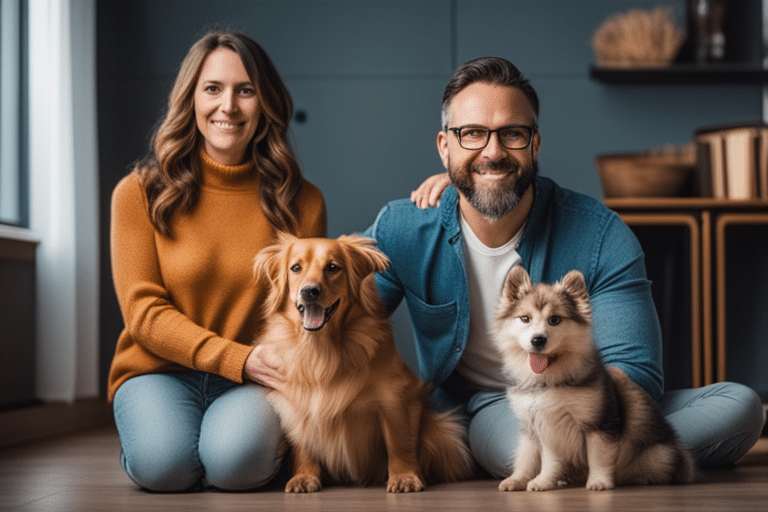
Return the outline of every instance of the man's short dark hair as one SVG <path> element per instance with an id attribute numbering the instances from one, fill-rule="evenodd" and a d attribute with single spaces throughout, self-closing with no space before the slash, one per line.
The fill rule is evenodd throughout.
<path id="1" fill-rule="evenodd" d="M 480 82 L 503 86 L 509 86 L 518 88 L 525 94 L 531 104 L 537 119 L 539 114 L 539 101 L 538 96 L 528 80 L 522 74 L 517 67 L 507 60 L 499 57 L 483 57 L 468 61 L 458 68 L 446 86 L 442 101 L 442 117 L 443 129 L 447 128 L 447 121 L 448 109 L 453 98 L 462 90 L 473 83 Z"/>

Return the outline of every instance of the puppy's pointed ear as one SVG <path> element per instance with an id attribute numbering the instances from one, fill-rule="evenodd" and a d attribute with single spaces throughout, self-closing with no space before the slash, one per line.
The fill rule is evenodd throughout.
<path id="1" fill-rule="evenodd" d="M 511 303 L 515 303 L 521 296 L 530 289 L 532 285 L 528 272 L 520 265 L 515 265 L 509 272 L 506 277 L 502 292 L 502 296 Z"/>
<path id="2" fill-rule="evenodd" d="M 571 270 L 560 281 L 559 285 L 574 302 L 578 315 L 584 318 L 587 322 L 591 321 L 591 308 L 588 289 L 583 274 L 577 270 Z"/>
<path id="3" fill-rule="evenodd" d="M 374 239 L 364 237 L 356 235 L 342 235 L 338 239 L 346 248 L 348 254 L 352 262 L 352 271 L 361 279 L 375 272 L 379 272 L 387 269 L 390 262 L 386 255 L 375 247 L 376 243 Z"/>
<path id="4" fill-rule="evenodd" d="M 560 281 L 561 286 L 569 293 L 573 295 L 586 296 L 588 299 L 588 292 L 585 280 L 583 274 L 577 270 L 571 270 Z"/>

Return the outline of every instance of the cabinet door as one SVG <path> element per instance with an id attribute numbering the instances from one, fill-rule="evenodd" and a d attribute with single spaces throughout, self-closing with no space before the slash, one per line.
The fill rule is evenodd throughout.
<path id="1" fill-rule="evenodd" d="M 297 115 L 303 122 L 294 121 L 292 126 L 297 154 L 306 177 L 320 188 L 325 196 L 329 217 L 329 233 L 331 237 L 363 230 L 372 224 L 378 211 L 390 200 L 406 197 L 425 177 L 443 170 L 436 148 L 436 135 L 440 128 L 439 105 L 444 80 L 424 79 L 328 79 L 324 80 L 293 80 L 288 83 L 296 103 Z"/>
<path id="2" fill-rule="evenodd" d="M 440 126 L 440 99 L 446 79 L 357 79 L 291 80 L 288 84 L 295 101 L 298 116 L 303 122 L 294 121 L 292 126 L 297 154 L 306 177 L 321 189 L 326 199 L 330 237 L 362 231 L 372 224 L 379 210 L 390 200 L 405 197 L 426 177 L 443 170 L 437 151 L 436 136 Z M 406 361 L 415 369 L 412 330 L 407 309 L 401 306 L 392 317 L 398 349 Z"/>

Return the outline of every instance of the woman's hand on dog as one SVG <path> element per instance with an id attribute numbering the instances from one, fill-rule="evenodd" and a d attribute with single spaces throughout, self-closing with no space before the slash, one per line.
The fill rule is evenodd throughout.
<path id="1" fill-rule="evenodd" d="M 283 376 L 278 370 L 281 360 L 278 354 L 276 354 L 273 348 L 268 345 L 257 345 L 251 352 L 246 360 L 243 372 L 245 378 L 256 382 L 270 388 L 280 391 L 284 384 L 285 380 Z"/>
<path id="2" fill-rule="evenodd" d="M 418 208 L 425 209 L 431 206 L 434 207 L 438 206 L 440 198 L 445 189 L 450 183 L 450 179 L 447 173 L 440 173 L 429 177 L 415 190 L 411 192 L 411 200 Z"/>

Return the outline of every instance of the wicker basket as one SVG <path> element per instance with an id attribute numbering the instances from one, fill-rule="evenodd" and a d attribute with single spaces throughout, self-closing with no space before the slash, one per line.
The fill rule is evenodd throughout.
<path id="1" fill-rule="evenodd" d="M 596 155 L 595 161 L 604 196 L 608 198 L 627 197 L 670 197 L 686 195 L 690 195 L 690 187 L 695 163 L 689 151 L 677 153 L 631 153 Z"/>
<path id="2" fill-rule="evenodd" d="M 672 7 L 663 5 L 647 10 L 634 8 L 625 13 L 617 13 L 608 18 L 595 32 L 591 41 L 598 65 L 608 67 L 664 67 L 669 65 L 676 57 L 685 39 L 685 31 L 677 25 Z"/>

